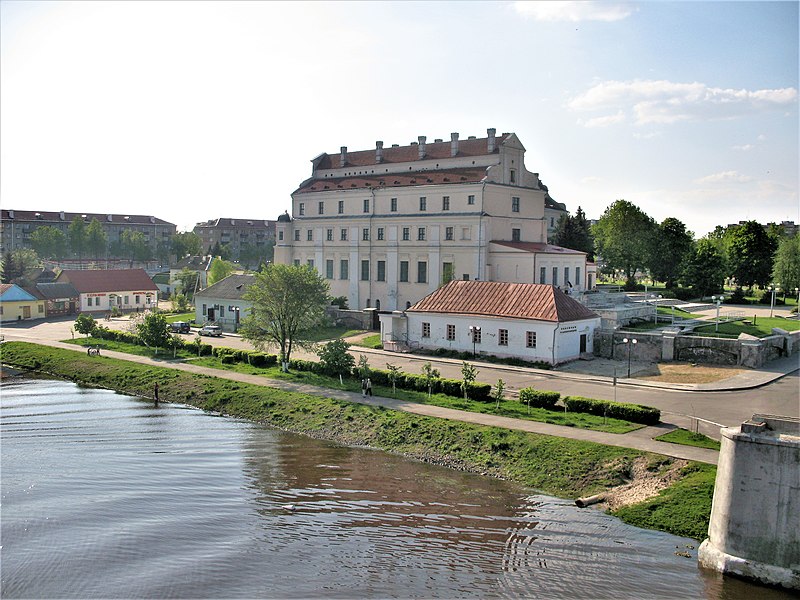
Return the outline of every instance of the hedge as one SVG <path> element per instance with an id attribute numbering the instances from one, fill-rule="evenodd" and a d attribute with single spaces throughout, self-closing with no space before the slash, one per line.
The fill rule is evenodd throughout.
<path id="1" fill-rule="evenodd" d="M 568 396 L 562 400 L 568 411 L 586 413 L 620 419 L 647 425 L 654 425 L 660 422 L 660 409 L 643 405 L 592 399 L 576 396 Z"/>
<path id="2" fill-rule="evenodd" d="M 554 409 L 556 403 L 560 398 L 560 393 L 551 391 L 541 391 L 530 388 L 524 388 L 519 391 L 519 400 L 524 403 L 537 408 Z"/>

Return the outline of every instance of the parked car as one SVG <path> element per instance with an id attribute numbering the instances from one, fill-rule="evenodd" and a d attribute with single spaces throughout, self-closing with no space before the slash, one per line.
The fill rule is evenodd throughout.
<path id="1" fill-rule="evenodd" d="M 170 331 L 176 333 L 181 333 L 186 334 L 190 333 L 190 325 L 188 322 L 180 321 L 175 321 L 177 322 L 172 322 L 168 324 Z"/>
<path id="2" fill-rule="evenodd" d="M 215 325 L 205 325 L 199 330 L 199 335 L 203 335 L 217 337 L 222 337 L 222 331 L 220 327 Z"/>

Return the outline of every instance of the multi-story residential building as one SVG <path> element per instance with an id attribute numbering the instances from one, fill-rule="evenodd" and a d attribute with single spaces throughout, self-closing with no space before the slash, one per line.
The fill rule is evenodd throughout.
<path id="1" fill-rule="evenodd" d="M 141 231 L 154 255 L 158 254 L 159 247 L 170 244 L 176 229 L 175 225 L 152 216 L 137 215 L 38 211 L 1 209 L 0 214 L 0 253 L 31 247 L 30 236 L 38 227 L 51 226 L 68 235 L 69 225 L 77 218 L 81 218 L 87 225 L 96 218 L 101 224 L 108 238 L 109 249 L 119 244 L 122 232 L 126 230 Z"/>
<path id="2" fill-rule="evenodd" d="M 527 171 L 524 162 L 525 149 L 514 133 L 497 134 L 490 128 L 485 138 L 460 140 L 458 132 L 451 134 L 451 141 L 428 144 L 424 135 L 408 146 L 385 147 L 379 140 L 374 150 L 350 152 L 343 146 L 338 155 L 321 154 L 312 161 L 312 175 L 292 195 L 292 214 L 278 217 L 275 262 L 313 265 L 329 282 L 332 296 L 346 296 L 351 308 L 405 309 L 451 279 L 501 280 L 523 283 L 542 283 L 586 289 L 586 255 L 547 245 L 546 190 L 540 185 L 537 173 Z"/>
<path id="3" fill-rule="evenodd" d="M 270 247 L 275 239 L 275 221 L 266 220 L 219 218 L 196 224 L 193 231 L 201 237 L 203 252 L 211 253 L 217 245 L 227 246 L 230 252 L 230 259 L 238 261 L 256 261 L 270 254 Z"/>

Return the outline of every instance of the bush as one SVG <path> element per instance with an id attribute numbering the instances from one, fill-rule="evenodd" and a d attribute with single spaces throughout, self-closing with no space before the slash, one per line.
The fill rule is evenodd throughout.
<path id="1" fill-rule="evenodd" d="M 660 422 L 660 410 L 649 406 L 592 399 L 575 396 L 570 396 L 562 399 L 568 411 L 585 413 L 619 419 L 647 425 L 654 425 Z"/>
<path id="2" fill-rule="evenodd" d="M 697 292 L 693 288 L 689 287 L 677 287 L 666 290 L 664 297 L 673 297 L 679 300 L 686 301 L 692 300 L 692 299 L 697 297 Z"/>
<path id="3" fill-rule="evenodd" d="M 726 298 L 723 302 L 725 304 L 749 304 L 749 302 L 745 297 L 744 290 L 740 287 L 736 287 L 734 291 L 731 293 L 730 297 Z"/>
<path id="4" fill-rule="evenodd" d="M 556 403 L 560 398 L 560 393 L 549 391 L 541 391 L 530 388 L 525 388 L 520 390 L 519 395 L 519 400 L 524 403 L 537 408 L 544 408 L 550 410 L 554 409 Z"/>

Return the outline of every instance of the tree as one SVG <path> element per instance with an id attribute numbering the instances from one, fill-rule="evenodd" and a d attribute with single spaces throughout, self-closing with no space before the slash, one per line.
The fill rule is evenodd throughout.
<path id="1" fill-rule="evenodd" d="M 51 226 L 43 226 L 36 229 L 30 236 L 30 242 L 33 249 L 41 258 L 50 259 L 57 259 L 61 258 L 66 254 L 67 248 L 67 240 L 66 236 L 61 230 Z"/>
<path id="2" fill-rule="evenodd" d="M 494 397 L 496 401 L 496 410 L 498 410 L 500 402 L 503 400 L 505 388 L 505 384 L 502 379 L 498 379 L 496 386 L 495 385 Z"/>
<path id="3" fill-rule="evenodd" d="M 96 330 L 97 324 L 95 320 L 91 315 L 82 312 L 76 319 L 74 326 L 75 331 L 88 337 Z"/>
<path id="4" fill-rule="evenodd" d="M 637 269 L 644 269 L 648 263 L 651 243 L 656 226 L 654 220 L 633 204 L 624 200 L 618 200 L 608 207 L 598 222 L 592 229 L 598 253 L 610 268 L 624 270 L 626 278 L 626 286 L 631 287 L 636 283 L 634 277 Z"/>
<path id="5" fill-rule="evenodd" d="M 98 219 L 93 218 L 86 230 L 86 247 L 91 254 L 96 260 L 105 253 L 108 247 L 108 237 L 102 225 Z"/>
<path id="6" fill-rule="evenodd" d="M 190 231 L 185 232 L 179 232 L 173 235 L 171 241 L 172 251 L 179 260 L 187 256 L 192 256 L 199 255 L 202 250 L 202 240 L 199 235 Z"/>
<path id="7" fill-rule="evenodd" d="M 428 391 L 428 395 L 429 401 L 431 396 L 434 383 L 440 378 L 440 373 L 438 369 L 433 368 L 430 362 L 423 364 L 422 370 L 422 374 L 427 386 Z"/>
<path id="8" fill-rule="evenodd" d="M 764 227 L 755 221 L 749 221 L 734 228 L 730 228 L 727 234 L 728 242 L 728 259 L 732 276 L 736 278 L 738 285 L 752 288 L 753 285 L 766 286 L 770 281 L 772 273 L 772 260 L 777 247 L 776 240 L 768 235 Z"/>
<path id="9" fill-rule="evenodd" d="M 555 245 L 587 253 L 587 259 L 591 261 L 594 260 L 594 241 L 592 237 L 589 224 L 581 207 L 579 206 L 574 217 L 567 214 L 561 215 L 554 234 L 553 242 Z"/>
<path id="10" fill-rule="evenodd" d="M 800 288 L 800 235 L 795 235 L 791 237 L 785 237 L 781 239 L 774 257 L 774 261 L 772 275 L 772 281 L 781 286 L 784 291 L 791 291 L 796 288 Z"/>
<path id="11" fill-rule="evenodd" d="M 392 386 L 393 393 L 393 397 L 396 397 L 396 384 L 398 380 L 399 380 L 403 373 L 401 368 L 393 364 L 388 363 L 386 364 L 388 372 L 387 377 Z"/>
<path id="12" fill-rule="evenodd" d="M 723 288 L 725 276 L 725 260 L 718 250 L 716 245 L 713 241 L 704 238 L 698 242 L 695 249 L 687 260 L 682 279 L 683 283 L 694 288 L 701 297 L 715 293 Z"/>
<path id="13" fill-rule="evenodd" d="M 76 216 L 70 224 L 68 230 L 69 243 L 72 251 L 78 256 L 79 262 L 81 261 L 87 244 L 87 238 L 86 225 L 82 217 Z"/>
<path id="14" fill-rule="evenodd" d="M 176 334 L 171 334 L 167 339 L 165 343 L 166 347 L 173 350 L 173 358 L 176 358 L 178 349 L 184 347 L 185 343 L 183 339 L 180 335 Z"/>
<path id="15" fill-rule="evenodd" d="M 170 339 L 170 335 L 166 319 L 164 315 L 159 313 L 147 313 L 137 327 L 137 333 L 141 341 L 149 348 L 154 348 L 157 355 L 158 348 L 167 346 Z"/>
<path id="16" fill-rule="evenodd" d="M 266 344 L 273 342 L 279 346 L 283 371 L 288 371 L 288 363 L 294 346 L 307 347 L 313 343 L 309 338 L 314 329 L 324 322 L 329 286 L 315 269 L 308 266 L 273 264 L 263 272 L 255 274 L 253 283 L 242 297 L 252 303 L 251 313 L 242 321 L 240 331 L 243 337 L 251 342 L 258 349 L 263 350 Z"/>
<path id="17" fill-rule="evenodd" d="M 129 258 L 130 268 L 133 268 L 134 261 L 146 261 L 150 259 L 150 248 L 142 232 L 128 229 L 121 234 L 120 239 L 123 253 Z"/>
<path id="18" fill-rule="evenodd" d="M 358 360 L 358 367 L 359 377 L 362 379 L 366 379 L 370 377 L 371 373 L 367 357 L 361 353 Z"/>
<path id="19" fill-rule="evenodd" d="M 217 256 L 212 262 L 208 275 L 208 284 L 212 285 L 230 275 L 234 269 L 234 265 L 226 260 L 225 260 Z"/>
<path id="20" fill-rule="evenodd" d="M 23 279 L 28 271 L 40 267 L 41 263 L 38 256 L 34 250 L 30 248 L 20 248 L 5 254 L 3 261 L 3 270 L 2 283 L 9 283 Z"/>
<path id="21" fill-rule="evenodd" d="M 474 366 L 465 361 L 463 361 L 461 369 L 462 381 L 461 387 L 464 395 L 464 399 L 468 401 L 468 393 L 469 389 L 476 379 L 478 372 Z"/>
<path id="22" fill-rule="evenodd" d="M 343 385 L 343 375 L 351 373 L 355 363 L 354 357 L 348 351 L 351 345 L 342 339 L 336 339 L 321 346 L 317 351 L 321 363 L 325 372 L 332 376 L 338 376 L 340 380 L 340 384 Z"/>
<path id="23" fill-rule="evenodd" d="M 174 277 L 173 282 L 178 283 L 183 294 L 185 294 L 190 300 L 194 293 L 198 279 L 198 272 L 185 267 Z"/>
<path id="24" fill-rule="evenodd" d="M 684 266 L 684 262 L 690 254 L 694 246 L 693 235 L 679 219 L 669 217 L 658 226 L 650 258 L 650 274 L 654 280 L 664 282 L 667 288 L 674 288 Z"/>
<path id="25" fill-rule="evenodd" d="M 178 292 L 173 294 L 171 299 L 172 301 L 172 307 L 174 312 L 179 313 L 186 312 L 189 308 L 189 303 L 186 295 Z"/>

